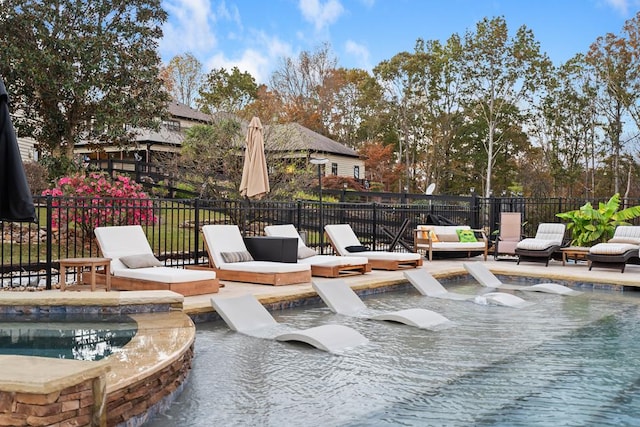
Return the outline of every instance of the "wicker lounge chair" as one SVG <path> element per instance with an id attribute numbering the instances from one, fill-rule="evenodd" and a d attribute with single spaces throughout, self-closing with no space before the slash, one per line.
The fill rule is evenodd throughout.
<path id="1" fill-rule="evenodd" d="M 313 280 L 313 287 L 330 309 L 335 313 L 343 315 L 367 319 L 389 321 L 400 323 L 423 329 L 438 330 L 450 327 L 453 324 L 447 318 L 435 312 L 428 310 L 419 308 L 402 310 L 389 312 L 382 312 L 375 310 L 368 309 L 363 302 L 354 291 L 350 288 L 348 284 L 341 279 L 335 280 Z"/>
<path id="2" fill-rule="evenodd" d="M 254 261 L 247 249 L 239 229 L 236 225 L 223 225 L 203 225 L 202 231 L 209 256 L 210 268 L 216 271 L 217 277 L 221 280 L 225 280 L 273 285 L 284 285 L 311 282 L 311 268 L 308 264 L 265 261 Z"/>
<path id="3" fill-rule="evenodd" d="M 317 254 L 311 249 L 307 247 L 292 223 L 282 225 L 273 225 L 264 227 L 266 236 L 289 237 L 298 238 L 298 263 L 309 264 L 311 267 L 312 276 L 327 277 L 335 278 L 342 275 L 359 274 L 363 274 L 371 271 L 371 268 L 366 257 L 358 256 L 349 256 L 321 255 Z"/>
<path id="4" fill-rule="evenodd" d="M 372 269 L 395 270 L 403 268 L 414 268 L 422 265 L 422 256 L 417 253 L 395 252 L 370 250 L 361 244 L 349 224 L 334 224 L 324 226 L 328 238 L 337 255 L 344 256 L 354 255 L 359 256 L 366 257 Z"/>
<path id="5" fill-rule="evenodd" d="M 353 329 L 346 326 L 337 324 L 323 325 L 302 330 L 296 329 L 288 325 L 278 323 L 253 295 L 245 295 L 238 297 L 229 298 L 219 297 L 213 297 L 211 301 L 214 308 L 232 330 L 254 337 L 284 341 L 297 341 L 306 343 L 321 350 L 329 352 L 341 352 L 345 350 L 368 342 L 367 338 Z"/>
<path id="6" fill-rule="evenodd" d="M 187 296 L 214 293 L 219 291 L 219 282 L 215 272 L 193 270 L 163 266 L 155 257 L 141 226 L 137 225 L 127 226 L 97 227 L 94 231 L 100 249 L 104 257 L 111 258 L 110 270 L 112 275 L 111 280 L 111 288 L 118 290 L 171 290 Z"/>
<path id="7" fill-rule="evenodd" d="M 515 253 L 518 257 L 518 264 L 522 261 L 544 262 L 547 267 L 549 262 L 555 253 L 560 252 L 563 243 L 566 226 L 560 223 L 541 223 L 538 227 L 535 238 L 527 238 L 517 243 Z"/>
<path id="8" fill-rule="evenodd" d="M 599 267 L 620 268 L 623 274 L 627 263 L 640 263 L 639 255 L 640 243 L 640 226 L 618 226 L 615 231 L 613 237 L 605 243 L 599 243 L 590 248 L 586 258 L 590 261 L 589 270 L 595 267 Z"/>

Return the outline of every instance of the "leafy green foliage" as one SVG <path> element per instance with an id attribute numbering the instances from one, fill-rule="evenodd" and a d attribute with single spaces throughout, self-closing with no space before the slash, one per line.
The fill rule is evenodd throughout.
<path id="1" fill-rule="evenodd" d="M 23 113 L 16 116 L 14 123 L 20 134 L 34 137 L 45 155 L 71 158 L 74 146 L 80 142 L 97 147 L 101 144 L 122 144 L 130 142 L 134 127 L 154 127 L 158 116 L 164 111 L 168 98 L 161 85 L 158 66 L 157 41 L 162 35 L 161 25 L 167 17 L 158 0 L 96 0 L 92 1 L 64 0 L 53 2 L 42 0 L 3 0 L 0 18 L 0 73 L 4 77 L 14 110 Z"/>
<path id="2" fill-rule="evenodd" d="M 567 227 L 572 233 L 572 245 L 581 246 L 591 246 L 597 243 L 606 241 L 612 237 L 617 226 L 622 225 L 630 225 L 627 221 L 635 218 L 640 217 L 640 206 L 635 206 L 620 210 L 620 197 L 617 192 L 605 203 L 600 202 L 597 210 L 588 202 L 577 210 L 570 211 L 556 214 L 557 217 L 569 221 Z"/>

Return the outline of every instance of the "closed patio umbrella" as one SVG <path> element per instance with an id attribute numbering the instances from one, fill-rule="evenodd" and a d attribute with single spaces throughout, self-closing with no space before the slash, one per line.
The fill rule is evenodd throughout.
<path id="1" fill-rule="evenodd" d="M 240 194 L 249 198 L 260 198 L 270 191 L 264 147 L 263 128 L 259 118 L 254 116 L 249 125 L 246 139 L 245 160 L 244 158 L 243 170 L 240 187 Z"/>
<path id="2" fill-rule="evenodd" d="M 20 154 L 16 136 L 10 117 L 8 103 L 8 95 L 3 81 L 0 77 L 0 221 L 33 222 L 37 220 L 31 192 L 26 177 Z"/>

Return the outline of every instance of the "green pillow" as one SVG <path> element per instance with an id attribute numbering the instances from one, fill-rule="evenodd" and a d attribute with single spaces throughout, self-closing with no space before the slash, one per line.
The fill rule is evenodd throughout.
<path id="1" fill-rule="evenodd" d="M 476 242 L 478 241 L 473 231 L 468 229 L 457 229 L 456 232 L 458 234 L 459 240 L 460 242 L 467 243 Z"/>

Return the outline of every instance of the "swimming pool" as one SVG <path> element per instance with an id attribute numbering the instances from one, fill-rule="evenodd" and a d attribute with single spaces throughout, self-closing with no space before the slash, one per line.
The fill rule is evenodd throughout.
<path id="1" fill-rule="evenodd" d="M 30 315 L 24 314 L 19 316 L 13 315 L 0 316 L 0 354 L 7 355 L 23 355 L 82 360 L 99 360 L 111 355 L 126 345 L 137 332 L 137 324 L 131 317 L 124 315 L 72 314 Z"/>
<path id="2" fill-rule="evenodd" d="M 333 314 L 324 305 L 273 313 L 277 320 L 303 328 L 325 323 L 337 323 L 354 327 L 371 341 L 342 355 L 333 355 L 301 345 L 256 339 L 232 332 L 221 322 L 198 324 L 193 369 L 183 393 L 166 413 L 150 422 L 150 426 L 249 425 L 287 426 L 307 425 L 340 426 L 430 425 L 469 426 L 640 425 L 640 327 L 640 299 L 634 294 L 590 292 L 574 297 L 533 293 L 517 294 L 537 304 L 522 310 L 422 297 L 413 291 L 382 294 L 365 298 L 368 307 L 380 309 L 425 308 L 437 311 L 455 322 L 456 327 L 436 333 L 401 325 L 348 318 Z M 476 284 L 458 284 L 448 287 L 451 291 L 473 293 L 479 289 Z"/>

